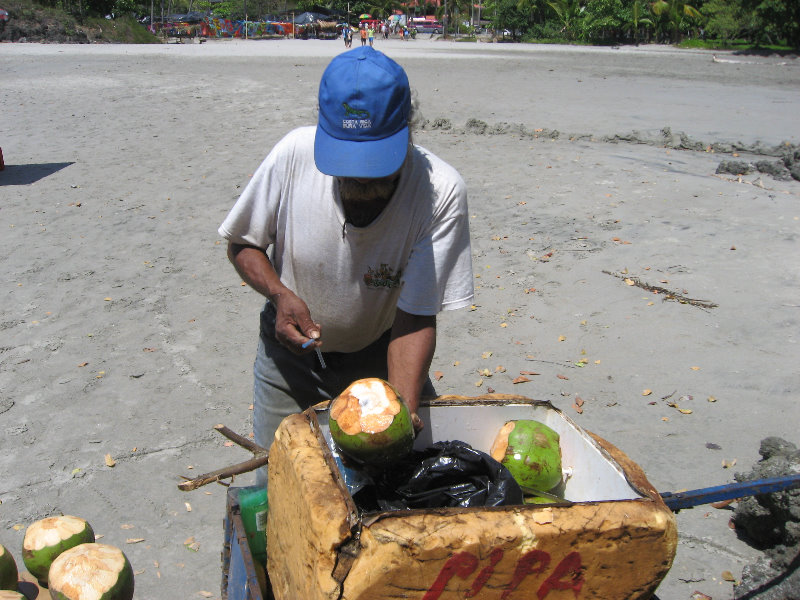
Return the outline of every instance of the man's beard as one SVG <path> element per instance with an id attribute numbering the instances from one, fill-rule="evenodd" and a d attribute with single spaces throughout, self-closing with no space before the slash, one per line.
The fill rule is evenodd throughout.
<path id="1" fill-rule="evenodd" d="M 385 178 L 366 180 L 362 182 L 352 178 L 338 178 L 339 191 L 340 197 L 344 203 L 381 201 L 386 202 L 391 199 L 396 187 L 397 180 Z"/>

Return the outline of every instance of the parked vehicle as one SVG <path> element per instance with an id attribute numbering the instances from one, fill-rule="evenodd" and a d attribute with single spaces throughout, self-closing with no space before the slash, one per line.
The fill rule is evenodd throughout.
<path id="1" fill-rule="evenodd" d="M 411 25 L 416 29 L 417 33 L 430 33 L 441 34 L 443 31 L 443 26 L 441 22 L 437 21 L 417 21 Z"/>

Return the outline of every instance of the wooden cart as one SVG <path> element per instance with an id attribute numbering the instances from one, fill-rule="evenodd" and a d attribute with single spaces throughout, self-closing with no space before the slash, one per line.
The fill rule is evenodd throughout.
<path id="1" fill-rule="evenodd" d="M 239 488 L 230 487 L 227 494 L 226 515 L 224 522 L 224 540 L 222 554 L 222 581 L 221 586 L 222 600 L 274 600 L 264 567 L 254 560 L 247 541 L 247 534 L 241 514 L 238 497 Z"/>
<path id="2" fill-rule="evenodd" d="M 473 398 L 441 396 L 419 409 L 427 427 L 415 443 L 423 448 L 438 440 L 461 440 L 485 452 L 504 423 L 512 419 L 538 419 L 560 434 L 564 468 L 571 472 L 561 491 L 570 505 L 521 505 L 485 508 L 447 508 L 361 514 L 354 504 L 336 460 L 327 422 L 327 402 L 286 419 L 278 429 L 269 460 L 268 571 L 276 600 L 376 600 L 382 598 L 406 598 L 418 600 L 460 600 L 465 598 L 563 600 L 569 599 L 628 600 L 650 598 L 671 565 L 677 546 L 676 518 L 638 466 L 613 445 L 585 431 L 549 403 L 516 396 L 490 395 Z"/>

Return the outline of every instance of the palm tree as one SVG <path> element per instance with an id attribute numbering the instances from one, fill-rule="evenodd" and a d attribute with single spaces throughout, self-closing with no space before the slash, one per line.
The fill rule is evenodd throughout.
<path id="1" fill-rule="evenodd" d="M 658 16 L 666 14 L 668 24 L 672 25 L 672 39 L 673 43 L 677 43 L 679 39 L 680 26 L 685 16 L 697 18 L 703 16 L 698 10 L 689 4 L 676 0 L 655 0 L 651 5 L 652 12 Z"/>
<path id="2" fill-rule="evenodd" d="M 651 27 L 654 23 L 650 18 L 641 18 L 641 4 L 640 0 L 634 0 L 632 7 L 632 17 L 631 22 L 633 26 L 634 40 L 637 47 L 639 44 L 639 33 L 640 23 Z"/>
<path id="3" fill-rule="evenodd" d="M 472 4 L 472 0 L 447 0 L 447 21 L 448 25 L 455 26 L 456 32 L 459 33 L 459 25 L 460 21 L 464 20 L 464 15 L 471 18 Z"/>
<path id="4" fill-rule="evenodd" d="M 529 25 L 537 21 L 537 15 L 540 16 L 543 11 L 543 4 L 542 0 L 517 0 L 517 9 L 522 12 L 528 15 Z"/>
<path id="5" fill-rule="evenodd" d="M 562 30 L 568 39 L 573 39 L 575 34 L 574 29 L 575 25 L 583 11 L 580 0 L 547 0 L 547 4 L 553 9 L 563 25 Z"/>
<path id="6" fill-rule="evenodd" d="M 394 0 L 370 0 L 369 4 L 370 8 L 370 12 L 375 18 L 384 19 L 391 15 L 394 8 L 398 3 Z"/>

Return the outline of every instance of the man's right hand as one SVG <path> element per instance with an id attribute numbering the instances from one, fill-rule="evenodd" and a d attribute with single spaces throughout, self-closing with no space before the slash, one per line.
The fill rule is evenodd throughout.
<path id="1" fill-rule="evenodd" d="M 303 350 L 302 345 L 310 338 L 320 338 L 321 327 L 313 321 L 306 303 L 283 284 L 264 250 L 256 247 L 229 242 L 228 257 L 240 275 L 248 285 L 271 301 L 276 310 L 276 338 L 284 347 L 297 354 L 304 354 L 312 351 L 321 343 L 316 343 Z"/>
<path id="2" fill-rule="evenodd" d="M 275 332 L 278 342 L 296 354 L 304 354 L 313 350 L 319 344 L 312 344 L 305 349 L 301 347 L 309 338 L 318 339 L 321 334 L 321 328 L 319 324 L 315 323 L 311 317 L 309 309 L 304 301 L 288 289 L 273 295 L 270 299 L 276 310 Z"/>

